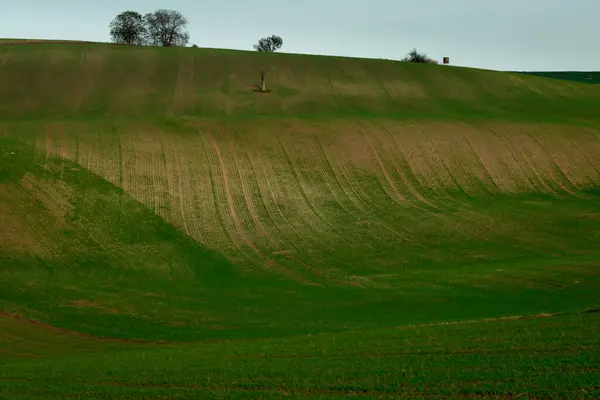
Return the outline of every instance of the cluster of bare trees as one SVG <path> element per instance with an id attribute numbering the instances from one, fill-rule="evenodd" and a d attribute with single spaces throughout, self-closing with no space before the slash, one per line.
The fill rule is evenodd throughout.
<path id="1" fill-rule="evenodd" d="M 186 29 L 189 21 L 180 13 L 174 10 L 160 9 L 152 13 L 149 13 L 143 16 L 138 12 L 129 10 L 121 13 L 112 20 L 109 26 L 110 30 L 110 35 L 113 42 L 118 44 L 139 45 L 162 46 L 167 47 L 174 46 L 178 46 L 182 47 L 188 44 L 190 36 Z M 279 49 L 283 46 L 283 42 L 282 38 L 276 35 L 260 39 L 254 47 L 257 51 L 264 52 L 273 52 Z"/>

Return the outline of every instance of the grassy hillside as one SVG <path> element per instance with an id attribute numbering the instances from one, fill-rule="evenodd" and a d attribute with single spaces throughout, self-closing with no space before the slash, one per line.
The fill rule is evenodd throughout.
<path id="1" fill-rule="evenodd" d="M 448 117 L 461 119 L 488 116 L 508 118 L 598 119 L 597 110 L 600 105 L 600 87 L 529 76 L 447 66 L 419 65 L 383 60 L 359 59 L 188 48 L 163 49 L 93 44 L 84 45 L 62 44 L 31 44 L 16 46 L 0 46 L 0 60 L 3 76 L 0 86 L 0 114 L 4 118 L 16 119 L 81 118 L 115 116 L 176 116 L 180 115 L 246 117 L 251 115 L 304 116 L 318 116 L 329 118 L 335 115 L 390 116 L 397 118 L 425 117 L 434 118 Z M 274 93 L 261 95 L 249 91 L 260 82 L 260 70 L 267 72 L 267 84 Z"/>
<path id="2" fill-rule="evenodd" d="M 34 320 L 64 331 L 129 340 L 192 341 L 236 338 L 255 355 L 297 339 L 299 348 L 311 342 L 302 335 L 328 332 L 333 341 L 352 329 L 378 332 L 350 342 L 379 341 L 397 326 L 548 313 L 573 313 L 597 307 L 600 302 L 600 100 L 600 87 L 518 74 L 375 60 L 197 49 L 134 48 L 95 44 L 29 44 L 0 46 L 0 313 L 8 354 L 0 372 L 0 386 L 26 397 L 21 378 L 29 373 L 41 377 L 37 384 L 50 385 L 42 372 L 72 361 L 59 355 L 75 344 L 72 335 L 58 334 L 54 351 L 38 342 L 13 348 L 24 321 Z M 78 356 L 90 363 L 72 370 L 54 369 L 65 380 L 98 364 L 118 366 L 122 357 L 145 357 L 145 347 L 117 342 L 115 358 L 94 355 L 105 341 L 89 340 Z M 581 357 L 570 366 L 577 369 L 563 388 L 587 387 L 598 372 L 584 370 L 596 359 Z M 203 351 L 197 343 L 186 347 L 157 349 L 155 361 Z M 598 343 L 576 329 L 579 323 L 597 326 L 596 312 L 569 324 L 568 338 L 582 334 L 594 350 Z M 549 335 L 548 348 L 568 353 L 556 328 L 542 324 L 534 328 Z M 383 387 L 404 374 L 398 369 L 374 383 L 358 379 L 360 385 Z M 292 392 L 294 396 L 331 396 L 324 388 L 339 384 L 326 379 L 315 386 L 324 392 Z M 271 93 L 251 93 L 264 67 Z M 544 359 L 522 364 L 510 359 L 503 380 L 512 368 L 544 367 Z M 411 379 L 419 380 L 429 362 L 461 363 L 460 359 L 429 358 Z M 32 362 L 12 357 L 48 353 L 54 361 Z M 471 339 L 461 333 L 445 339 L 465 348 Z M 141 397 L 139 388 L 122 389 L 121 396 Z M 507 394 L 511 386 L 491 387 L 491 394 Z M 284 367 L 316 370 L 314 364 L 291 364 Z M 566 368 L 562 355 L 550 362 Z M 417 340 L 418 332 L 405 337 L 390 340 Z M 153 397 L 169 393 L 155 386 Z M 269 384 L 276 390 L 284 387 L 276 379 Z M 486 327 L 482 335 L 493 335 L 496 328 Z M 338 369 L 346 377 L 359 372 Z M 202 368 L 190 360 L 189 368 Z"/>
<path id="3" fill-rule="evenodd" d="M 7 152 L 1 199 L 6 230 L 3 235 L 2 303 L 72 329 L 112 336 L 183 339 L 250 334 L 251 330 L 337 329 L 339 324 L 355 327 L 383 322 L 370 309 L 374 307 L 396 322 L 450 318 L 555 311 L 587 306 L 597 292 L 598 195 L 598 131 L 591 128 L 528 126 L 443 124 L 423 121 L 415 125 L 378 120 L 377 124 L 346 119 L 342 122 L 303 122 L 304 131 L 272 121 L 245 123 L 108 122 L 56 124 L 18 123 L 2 128 L 13 141 L 3 140 L 2 150 Z M 475 301 L 495 293 L 496 301 L 484 304 Z"/>
<path id="4" fill-rule="evenodd" d="M 565 80 L 579 82 L 594 84 L 600 83 L 600 72 L 592 72 L 576 71 L 550 72 L 546 72 L 541 71 L 537 72 L 522 72 L 525 74 Z"/>

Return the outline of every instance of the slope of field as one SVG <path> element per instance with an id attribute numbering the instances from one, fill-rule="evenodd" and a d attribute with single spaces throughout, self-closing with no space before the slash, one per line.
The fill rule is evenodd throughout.
<path id="1" fill-rule="evenodd" d="M 514 73 L 505 73 L 447 66 L 421 65 L 395 61 L 187 48 L 169 48 L 133 47 L 102 44 L 41 44 L 0 46 L 0 66 L 2 73 L 0 84 L 0 114 L 3 119 L 40 119 L 106 117 L 145 117 L 189 115 L 200 116 L 307 116 L 329 118 L 351 114 L 362 117 L 375 115 L 402 118 L 416 117 L 465 119 L 482 117 L 542 119 L 597 120 L 600 106 L 600 87 Z M 251 89 L 260 83 L 260 73 L 266 71 L 268 87 L 274 91 L 268 94 L 252 93 Z"/>
<path id="2" fill-rule="evenodd" d="M 135 48 L 102 44 L 28 43 L 0 43 L 0 397 L 13 399 L 104 398 L 132 399 L 254 397 L 320 398 L 360 396 L 386 398 L 595 398 L 599 392 L 600 209 L 600 86 L 519 74 L 373 60 L 200 49 Z M 263 69 L 272 93 L 251 92 Z"/>
<path id="3" fill-rule="evenodd" d="M 541 71 L 537 72 L 521 72 L 525 74 L 570 81 L 586 83 L 595 84 L 600 84 L 600 72 L 592 71 L 588 72 L 580 71 L 576 71 L 546 72 Z"/>
<path id="4" fill-rule="evenodd" d="M 594 86 L 498 72 L 373 60 L 191 49 L 130 48 L 110 45 L 33 44 L 0 47 L 0 222 L 0 309 L 62 328 L 101 336 L 155 340 L 185 340 L 277 336 L 297 333 L 385 327 L 410 323 L 582 310 L 599 303 L 600 143 L 599 89 Z M 266 68 L 272 93 L 260 94 L 249 91 L 261 68 Z"/>
<path id="5" fill-rule="evenodd" d="M 220 121 L 169 119 L 151 121 L 31 122 L 0 124 L 3 178 L 0 199 L 3 220 L 1 302 L 4 309 L 72 329 L 106 336 L 187 340 L 197 338 L 287 334 L 299 331 L 332 330 L 414 322 L 582 309 L 598 301 L 599 210 L 600 132 L 592 127 L 491 122 L 455 123 L 424 121 L 365 120 L 346 118 L 326 122 L 276 119 Z"/>

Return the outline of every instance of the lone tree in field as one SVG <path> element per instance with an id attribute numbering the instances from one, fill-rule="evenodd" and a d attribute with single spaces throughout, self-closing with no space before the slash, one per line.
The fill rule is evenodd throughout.
<path id="1" fill-rule="evenodd" d="M 147 40 L 151 45 L 168 47 L 175 46 L 186 46 L 190 37 L 189 33 L 185 29 L 188 24 L 188 20 L 180 13 L 173 10 L 160 9 L 156 11 L 145 15 L 144 20 L 147 32 L 146 35 Z"/>
<path id="2" fill-rule="evenodd" d="M 261 91 L 265 92 L 266 90 L 265 72 L 261 71 Z"/>
<path id="3" fill-rule="evenodd" d="M 424 53 L 419 53 L 416 48 L 409 52 L 408 55 L 402 61 L 417 63 L 439 64 L 439 62 L 435 60 L 430 58 Z"/>
<path id="4" fill-rule="evenodd" d="M 256 51 L 263 52 L 274 52 L 279 49 L 283 46 L 283 39 L 276 35 L 272 35 L 271 37 L 261 38 L 258 43 L 253 46 Z"/>
<path id="5" fill-rule="evenodd" d="M 113 42 L 118 44 L 139 45 L 144 44 L 144 40 L 146 33 L 146 28 L 141 14 L 134 11 L 127 11 L 123 12 L 113 19 L 109 26 L 110 30 L 110 34 Z"/>
<path id="6" fill-rule="evenodd" d="M 266 77 L 266 72 L 262 71 L 260 72 L 261 76 L 261 82 L 260 86 L 257 85 L 250 90 L 253 92 L 265 93 L 269 93 L 272 91 L 266 88 L 266 82 L 265 75 Z"/>

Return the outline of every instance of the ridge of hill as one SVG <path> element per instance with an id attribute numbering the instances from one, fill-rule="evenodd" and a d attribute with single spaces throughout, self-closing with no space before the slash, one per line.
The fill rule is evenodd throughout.
<path id="1" fill-rule="evenodd" d="M 9 46 L 0 44 L 0 63 L 4 77 L 0 82 L 0 118 L 12 120 L 28 119 L 185 116 L 208 117 L 293 116 L 330 118 L 340 116 L 411 118 L 416 117 L 462 119 L 475 118 L 580 120 L 599 120 L 597 111 L 600 106 L 600 87 L 519 74 L 448 66 L 418 65 L 399 61 L 193 48 L 162 48 L 119 46 L 107 44 L 38 43 L 25 46 Z M 270 93 L 258 93 L 250 91 L 260 82 L 260 71 L 265 71 Z"/>

